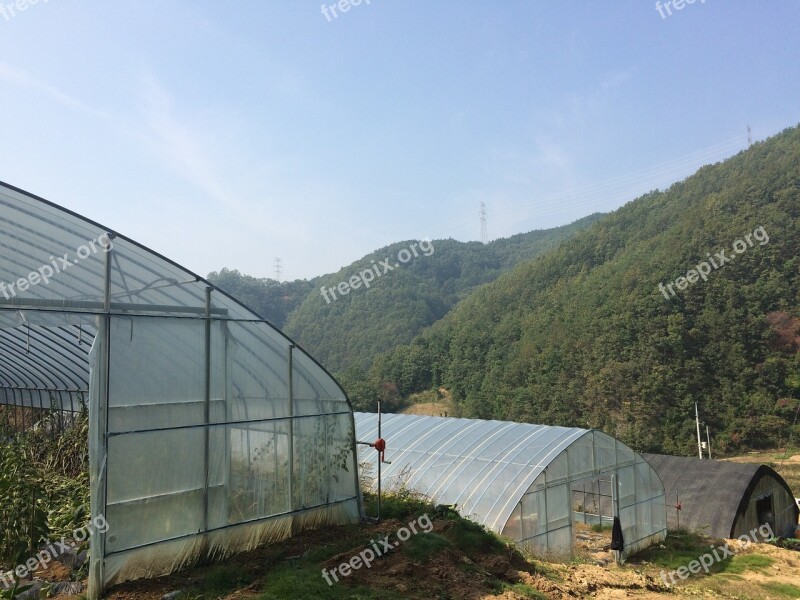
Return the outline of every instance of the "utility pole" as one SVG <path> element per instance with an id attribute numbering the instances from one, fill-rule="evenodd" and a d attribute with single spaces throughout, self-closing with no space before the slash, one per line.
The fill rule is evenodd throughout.
<path id="1" fill-rule="evenodd" d="M 281 280 L 282 268 L 282 262 L 281 258 L 277 257 L 276 256 L 274 263 L 275 275 L 276 281 L 280 282 Z"/>
<path id="2" fill-rule="evenodd" d="M 487 218 L 486 210 L 486 206 L 485 202 L 480 202 L 480 210 L 481 232 L 481 241 L 484 245 L 488 243 Z"/>
<path id="3" fill-rule="evenodd" d="M 748 123 L 747 128 L 747 136 L 748 146 L 749 148 L 752 144 L 752 134 L 750 125 Z"/>
<path id="4" fill-rule="evenodd" d="M 699 458 L 703 460 L 702 445 L 700 427 L 699 415 L 697 402 L 695 402 L 696 419 L 697 437 L 698 448 Z"/>

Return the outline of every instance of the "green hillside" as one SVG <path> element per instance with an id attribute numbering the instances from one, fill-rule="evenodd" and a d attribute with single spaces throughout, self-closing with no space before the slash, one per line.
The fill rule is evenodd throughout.
<path id="1" fill-rule="evenodd" d="M 562 241 L 584 229 L 600 218 L 600 214 L 587 217 L 569 225 L 549 230 L 535 231 L 495 241 L 485 245 L 477 242 L 463 243 L 451 239 L 417 242 L 411 241 L 399 242 L 378 250 L 333 274 L 316 279 L 312 290 L 286 320 L 285 331 L 331 371 L 342 374 L 347 371 L 351 375 L 369 367 L 377 355 L 410 341 L 425 328 L 440 319 L 456 304 L 479 286 L 493 280 L 516 265 L 554 248 Z M 373 280 L 343 295 L 334 291 L 322 294 L 320 287 L 329 289 L 371 270 Z M 384 272 L 387 259 L 390 271 Z"/>
<path id="2" fill-rule="evenodd" d="M 723 451 L 787 443 L 800 401 L 800 230 L 800 128 L 792 128 L 721 163 L 704 167 L 693 176 L 664 191 L 651 192 L 607 216 L 551 252 L 522 265 L 475 292 L 418 338 L 377 360 L 367 379 L 349 378 L 348 391 L 365 409 L 376 395 L 395 402 L 415 392 L 444 387 L 450 391 L 457 408 L 464 415 L 603 429 L 640 449 L 680 454 L 692 452 L 694 403 L 698 402 L 717 449 Z M 719 253 L 717 268 L 704 266 Z"/>
<path id="3" fill-rule="evenodd" d="M 239 273 L 239 271 L 224 268 L 220 271 L 210 273 L 206 278 L 211 282 L 243 302 L 250 308 L 279 328 L 283 328 L 288 316 L 308 295 L 315 287 L 316 279 L 310 280 L 297 280 L 289 282 L 280 282 L 267 278 L 257 278 Z"/>

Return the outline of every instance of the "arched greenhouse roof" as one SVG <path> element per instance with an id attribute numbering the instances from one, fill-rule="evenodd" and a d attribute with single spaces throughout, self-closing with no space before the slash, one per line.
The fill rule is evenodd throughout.
<path id="1" fill-rule="evenodd" d="M 12 389 L 22 393 L 33 391 L 85 392 L 88 388 L 89 374 L 88 354 L 96 331 L 92 315 L 106 312 L 106 265 L 104 243 L 114 247 L 109 270 L 108 310 L 128 315 L 173 316 L 205 316 L 207 290 L 213 290 L 211 314 L 223 320 L 261 322 L 274 333 L 270 335 L 291 343 L 289 338 L 244 304 L 198 275 L 127 237 L 89 219 L 11 185 L 0 181 L 0 344 L 11 351 L 0 356 L 0 389 Z M 326 371 L 327 380 L 322 384 L 343 398 L 345 394 Z M 303 353 L 316 369 L 325 371 L 312 357 Z M 315 375 L 306 379 L 310 385 L 321 385 Z M 275 352 L 282 353 L 281 344 L 269 344 Z M 169 338 L 165 336 L 165 347 L 169 347 Z"/>
<path id="2" fill-rule="evenodd" d="M 582 438 L 596 436 L 603 438 L 612 450 L 615 461 L 618 451 L 633 458 L 634 452 L 619 441 L 601 432 L 587 429 L 486 420 L 395 414 L 384 414 L 382 418 L 381 437 L 387 441 L 386 460 L 391 463 L 382 465 L 382 478 L 390 485 L 401 485 L 423 494 L 438 503 L 456 505 L 459 511 L 492 530 L 501 533 L 521 498 L 531 486 L 562 453 Z M 378 436 L 378 414 L 356 412 L 355 417 L 357 439 L 361 442 L 373 442 Z M 376 475 L 377 459 L 375 450 L 361 446 L 359 454 L 360 461 L 369 460 L 372 464 L 372 475 Z M 582 469 L 581 476 L 592 472 L 592 456 L 587 456 L 588 466 Z"/>

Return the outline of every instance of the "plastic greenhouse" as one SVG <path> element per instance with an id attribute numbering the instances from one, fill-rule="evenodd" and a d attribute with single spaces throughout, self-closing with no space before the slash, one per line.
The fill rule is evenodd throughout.
<path id="1" fill-rule="evenodd" d="M 624 541 L 623 558 L 666 537 L 665 493 L 661 480 L 648 463 L 628 446 L 600 431 L 486 420 L 390 414 L 383 416 L 381 437 L 386 440 L 386 464 L 382 465 L 384 487 L 402 486 L 423 494 L 439 504 L 454 505 L 461 514 L 533 551 L 557 554 L 570 553 L 574 539 L 576 523 L 611 525 L 615 515 L 619 515 Z M 377 414 L 355 413 L 356 433 L 359 440 L 377 440 Z M 365 447 L 358 456 L 362 464 L 371 463 L 371 474 L 377 471 L 377 453 Z"/>
<path id="2" fill-rule="evenodd" d="M 200 277 L 148 249 L 89 220 L 6 184 L 0 184 L 0 402 L 19 411 L 42 409 L 69 412 L 88 404 L 90 436 L 91 517 L 107 520 L 109 531 L 92 536 L 88 595 L 96 600 L 107 586 L 127 579 L 165 574 L 200 558 L 216 558 L 288 537 L 307 527 L 355 522 L 363 515 L 357 473 L 352 407 L 341 388 L 320 365 L 262 318 Z"/>

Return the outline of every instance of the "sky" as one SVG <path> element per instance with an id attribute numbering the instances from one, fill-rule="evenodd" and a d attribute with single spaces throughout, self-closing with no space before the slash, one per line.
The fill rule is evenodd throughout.
<path id="1" fill-rule="evenodd" d="M 665 187 L 746 148 L 748 124 L 756 142 L 800 123 L 800 1 L 785 0 L 606 1 L 324 0 L 201 1 L 0 0 L 0 179 L 88 217 L 159 252 L 202 276 L 226 266 L 257 277 L 275 277 L 275 257 L 281 257 L 282 281 L 330 273 L 389 243 L 413 239 L 480 240 L 480 202 L 485 202 L 489 239 L 567 224 L 591 213 L 612 211 L 647 191 Z"/>

